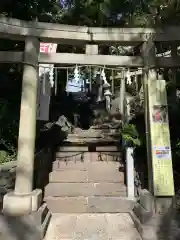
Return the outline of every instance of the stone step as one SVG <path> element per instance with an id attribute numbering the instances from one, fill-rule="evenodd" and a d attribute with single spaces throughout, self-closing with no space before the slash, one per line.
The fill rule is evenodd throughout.
<path id="1" fill-rule="evenodd" d="M 88 146 L 61 146 L 57 148 L 57 153 L 62 152 L 67 152 L 65 153 L 72 152 L 88 152 Z"/>
<path id="2" fill-rule="evenodd" d="M 66 197 L 93 196 L 126 196 L 126 186 L 122 184 L 118 183 L 49 183 L 45 188 L 45 197 L 51 196 L 54 197 Z"/>
<path id="3" fill-rule="evenodd" d="M 57 152 L 82 152 L 80 151 L 84 152 L 88 152 L 89 150 L 88 146 L 59 146 L 61 147 L 57 147 Z M 92 147 L 94 148 L 96 152 L 119 152 L 119 148 L 116 146 L 96 146 Z"/>
<path id="4" fill-rule="evenodd" d="M 69 170 L 77 169 L 80 170 L 87 170 L 88 168 L 88 163 L 86 162 L 76 161 L 78 162 L 70 161 L 67 162 L 63 161 L 59 161 L 57 160 L 53 162 L 52 170 L 54 171 Z"/>
<path id="5" fill-rule="evenodd" d="M 67 213 L 61 213 L 57 214 L 52 214 L 51 222 L 49 226 L 44 240 L 53 240 L 51 239 L 62 240 L 105 240 L 142 240 L 141 236 L 137 230 L 130 214 L 128 213 L 90 213 L 92 214 L 86 213 L 73 213 L 75 214 Z M 149 240 L 151 235 L 152 236 L 151 232 L 146 230 L 146 232 L 150 232 Z"/>
<path id="6" fill-rule="evenodd" d="M 71 152 L 56 152 L 56 160 L 61 161 L 76 161 L 74 162 L 79 161 L 85 161 L 88 155 L 86 153 L 79 151 L 78 152 L 74 151 L 69 151 Z"/>
<path id="7" fill-rule="evenodd" d="M 114 182 L 119 183 L 124 183 L 124 173 L 118 171 L 118 170 L 110 168 L 109 170 L 106 166 L 102 166 L 102 168 L 95 167 L 97 166 L 90 165 L 88 170 L 68 170 L 54 171 L 50 173 L 49 178 L 49 182 L 53 183 L 53 182 L 57 183 L 57 182 L 61 183 L 62 182 L 73 183 L 93 182 L 97 183 L 101 182 L 114 183 Z"/>
<path id="8" fill-rule="evenodd" d="M 97 197 L 49 197 L 45 198 L 48 207 L 52 213 L 122 213 L 131 212 L 133 208 L 135 202 L 124 197 L 106 197 L 102 196 L 100 197 L 95 196 Z"/>
<path id="9" fill-rule="evenodd" d="M 84 161 L 86 162 L 76 161 L 78 162 L 71 161 L 67 162 L 61 161 L 54 161 L 53 164 L 53 171 L 71 170 L 89 170 L 90 168 L 97 169 L 102 169 L 102 171 L 108 171 L 106 170 L 112 171 L 112 170 L 116 171 L 121 172 L 123 171 L 122 166 L 123 168 L 124 164 L 119 162 L 113 161 L 98 161 L 90 162 Z"/>
<path id="10" fill-rule="evenodd" d="M 72 161 L 76 162 L 79 161 L 85 162 L 94 161 L 116 161 L 120 162 L 122 159 L 122 153 L 120 152 L 89 152 L 73 151 L 67 152 L 64 151 L 60 152 L 56 152 L 56 160 L 59 161 L 71 162 Z"/>

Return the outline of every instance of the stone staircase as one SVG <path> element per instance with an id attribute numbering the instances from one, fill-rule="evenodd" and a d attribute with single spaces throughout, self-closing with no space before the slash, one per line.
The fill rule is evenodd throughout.
<path id="1" fill-rule="evenodd" d="M 76 134 L 69 135 L 67 140 L 64 145 L 57 149 L 56 155 L 56 159 L 53 164 L 53 169 L 49 177 L 49 183 L 45 189 L 45 194 L 44 198 L 52 214 L 52 217 L 45 236 L 44 240 L 58 239 L 77 240 L 98 239 L 107 240 L 111 239 L 134 240 L 141 240 L 141 237 L 135 226 L 132 214 L 132 210 L 135 202 L 129 199 L 128 200 L 125 182 L 124 165 L 122 161 L 122 153 L 116 146 L 117 142 L 109 138 L 102 138 L 97 131 L 91 133 L 83 132 Z"/>
<path id="2" fill-rule="evenodd" d="M 46 186 L 44 199 L 47 203 L 48 207 L 52 213 L 112 213 L 129 212 L 132 210 L 134 203 L 132 200 L 128 200 L 126 190 L 125 182 L 124 165 L 121 160 L 121 153 L 113 143 L 102 143 L 97 145 L 96 141 L 90 140 L 77 141 L 77 140 L 73 134 L 64 144 L 65 145 L 57 149 L 56 155 L 56 159 L 53 164 L 53 169 L 49 177 L 49 184 Z"/>

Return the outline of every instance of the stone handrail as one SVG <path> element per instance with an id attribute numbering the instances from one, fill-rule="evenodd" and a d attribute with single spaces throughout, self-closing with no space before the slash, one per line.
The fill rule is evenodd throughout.
<path id="1" fill-rule="evenodd" d="M 29 35 L 38 37 L 42 40 L 40 41 L 60 42 L 62 43 L 63 40 L 67 43 L 69 40 L 72 45 L 76 43 L 76 41 L 91 42 L 89 41 L 98 42 L 104 42 L 108 43 L 117 42 L 122 43 L 122 42 L 130 44 L 132 42 L 136 43 L 146 41 L 149 35 L 155 34 L 155 40 L 157 41 L 180 40 L 179 28 L 174 26 L 163 29 L 143 28 L 104 28 L 96 27 L 76 26 L 48 23 L 41 22 L 25 21 L 17 19 L 9 18 L 0 18 L 0 29 L 1 37 L 10 37 L 22 40 Z"/>

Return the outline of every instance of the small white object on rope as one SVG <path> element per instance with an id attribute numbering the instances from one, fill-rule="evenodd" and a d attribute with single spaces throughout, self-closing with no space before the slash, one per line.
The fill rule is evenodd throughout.
<path id="1" fill-rule="evenodd" d="M 96 78 L 99 73 L 98 69 L 94 67 L 93 70 L 93 75 L 92 73 L 93 78 Z"/>
<path id="2" fill-rule="evenodd" d="M 109 88 L 110 88 L 110 85 L 107 81 L 104 69 L 103 69 L 101 73 L 102 78 L 104 82 L 103 86 L 104 90 L 104 96 L 106 97 L 107 96 L 111 96 L 112 94 Z"/>
<path id="3" fill-rule="evenodd" d="M 51 67 L 49 73 L 49 81 L 52 88 L 54 87 L 54 67 Z"/>
<path id="4" fill-rule="evenodd" d="M 79 83 L 80 78 L 78 66 L 77 68 L 77 65 L 74 71 L 74 78 L 76 83 Z"/>
<path id="5" fill-rule="evenodd" d="M 127 84 L 130 85 L 132 84 L 131 75 L 129 70 L 129 68 L 127 72 L 126 71 Z"/>
<path id="6" fill-rule="evenodd" d="M 103 67 L 103 70 L 101 72 L 101 76 L 104 82 L 104 84 L 108 84 L 107 83 L 105 72 Z"/>
<path id="7" fill-rule="evenodd" d="M 108 88 L 110 87 L 110 85 L 107 81 L 104 69 L 104 67 L 101 73 L 101 76 L 104 82 L 103 87 Z"/>

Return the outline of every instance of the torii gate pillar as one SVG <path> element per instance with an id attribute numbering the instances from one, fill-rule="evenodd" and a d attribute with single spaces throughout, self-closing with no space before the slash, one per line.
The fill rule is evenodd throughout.
<path id="1" fill-rule="evenodd" d="M 135 213 L 139 218 L 144 227 L 142 227 L 142 233 L 143 239 L 151 240 L 152 239 L 156 240 L 159 239 L 156 232 L 160 230 L 160 225 L 161 217 L 171 210 L 172 206 L 172 198 L 174 195 L 174 182 L 173 177 L 172 162 L 170 138 L 168 116 L 166 85 L 166 81 L 159 78 L 155 67 L 155 45 L 153 39 L 149 38 L 143 45 L 142 52 L 145 67 L 143 75 L 144 93 L 145 118 L 146 124 L 146 139 L 148 170 L 149 189 L 141 191 L 140 196 L 140 203 L 135 209 Z"/>
<path id="2" fill-rule="evenodd" d="M 5 195 L 3 203 L 3 212 L 12 215 L 19 216 L 29 214 L 34 211 L 36 211 L 41 203 L 41 199 L 42 195 L 41 190 L 33 190 L 33 184 L 34 162 L 35 143 L 36 129 L 36 105 L 38 81 L 38 63 L 39 47 L 40 43 L 38 38 L 32 37 L 28 37 L 25 42 L 24 61 L 24 67 L 22 85 L 21 105 L 19 130 L 18 147 L 17 166 L 15 186 L 15 190 Z"/>
<path id="3" fill-rule="evenodd" d="M 162 210 L 158 207 L 159 197 L 165 197 L 171 199 L 174 194 L 174 185 L 172 165 L 171 146 L 170 141 L 170 137 L 168 115 L 166 84 L 165 80 L 159 78 L 157 73 L 155 69 L 155 45 L 152 38 L 145 42 L 143 48 L 144 62 L 145 64 L 144 81 L 145 113 L 147 141 L 147 146 L 149 181 L 149 190 L 154 196 L 156 200 L 155 203 L 156 208 L 155 211 L 158 212 Z"/>

